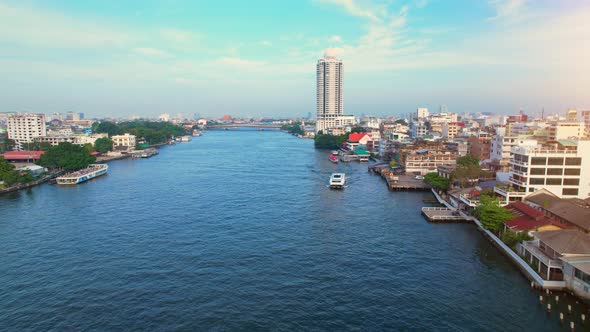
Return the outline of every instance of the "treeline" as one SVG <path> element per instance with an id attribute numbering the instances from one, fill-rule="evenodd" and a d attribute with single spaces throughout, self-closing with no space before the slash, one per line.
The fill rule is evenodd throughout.
<path id="1" fill-rule="evenodd" d="M 299 135 L 303 135 L 304 133 L 303 129 L 301 128 L 301 124 L 300 122 L 296 122 L 292 124 L 285 124 L 281 126 L 281 130 L 285 131 L 292 134 Z"/>
<path id="2" fill-rule="evenodd" d="M 100 133 L 106 133 L 110 136 L 115 135 L 120 135 L 125 133 L 129 133 L 136 136 L 138 138 L 142 138 L 149 144 L 165 143 L 169 139 L 174 136 L 179 136 L 186 135 L 186 130 L 180 126 L 167 122 L 135 121 L 117 123 L 103 122 L 93 124 L 93 132 Z"/>
<path id="3" fill-rule="evenodd" d="M 314 141 L 314 145 L 316 149 L 337 149 L 341 148 L 346 141 L 348 137 L 347 135 L 329 135 L 325 134 L 321 131 L 316 134 Z"/>
<path id="4" fill-rule="evenodd" d="M 91 145 L 87 147 L 74 144 L 67 142 L 63 142 L 58 145 L 50 147 L 40 158 L 37 162 L 38 165 L 51 169 L 59 168 L 68 171 L 72 171 L 84 168 L 95 161 L 95 157 L 91 155 L 92 146 Z"/>

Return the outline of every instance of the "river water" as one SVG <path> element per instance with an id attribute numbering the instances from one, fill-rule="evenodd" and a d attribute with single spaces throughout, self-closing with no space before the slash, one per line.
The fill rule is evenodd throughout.
<path id="1" fill-rule="evenodd" d="M 0 326 L 2 331 L 53 331 L 84 330 L 88 331 L 319 330 L 340 331 L 345 330 L 546 331 L 560 329 L 559 320 L 547 314 L 539 302 L 538 295 L 512 264 L 485 240 L 471 224 L 430 224 L 419 214 L 424 199 L 433 199 L 429 193 L 388 192 L 382 179 L 367 172 L 367 163 L 331 164 L 325 151 L 314 150 L 312 141 L 273 131 L 236 130 L 207 132 L 191 142 L 162 148 L 160 154 L 150 159 L 111 161 L 108 175 L 74 187 L 39 186 L 27 191 L 0 196 Z M 343 170 L 348 176 L 348 187 L 340 192 L 326 188 L 330 173 Z"/>

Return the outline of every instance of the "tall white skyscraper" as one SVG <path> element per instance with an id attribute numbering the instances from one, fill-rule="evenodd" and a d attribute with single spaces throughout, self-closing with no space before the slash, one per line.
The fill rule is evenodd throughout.
<path id="1" fill-rule="evenodd" d="M 325 133 L 330 129 L 354 124 L 354 116 L 343 116 L 343 65 L 342 60 L 336 58 L 336 53 L 332 48 L 325 51 L 324 58 L 318 60 L 316 69 L 317 81 L 317 115 L 316 132 L 321 130 Z"/>

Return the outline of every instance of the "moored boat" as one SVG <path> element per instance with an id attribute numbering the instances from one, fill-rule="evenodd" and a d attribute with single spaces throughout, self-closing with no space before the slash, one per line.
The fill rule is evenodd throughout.
<path id="1" fill-rule="evenodd" d="M 89 180 L 102 175 L 106 174 L 108 169 L 108 165 L 104 164 L 90 164 L 87 168 L 74 172 L 63 175 L 56 178 L 57 185 L 75 185 Z"/>
<path id="2" fill-rule="evenodd" d="M 328 159 L 334 163 L 338 163 L 339 159 L 338 161 L 338 157 L 332 154 L 330 154 L 328 158 L 330 158 Z"/>
<path id="3" fill-rule="evenodd" d="M 332 173 L 330 177 L 329 184 L 330 188 L 336 189 L 340 189 L 344 188 L 346 182 L 346 178 L 345 173 Z"/>

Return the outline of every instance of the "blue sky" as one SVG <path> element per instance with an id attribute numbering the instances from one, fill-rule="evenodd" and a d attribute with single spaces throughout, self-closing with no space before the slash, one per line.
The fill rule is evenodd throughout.
<path id="1" fill-rule="evenodd" d="M 74 111 L 96 116 L 156 115 L 165 112 L 191 114 L 214 117 L 229 114 L 236 116 L 300 116 L 315 112 L 315 63 L 327 48 L 336 48 L 345 65 L 344 108 L 348 114 L 396 115 L 408 113 L 421 106 L 437 109 L 443 103 L 452 111 L 513 113 L 522 108 L 530 114 L 563 112 L 568 107 L 590 108 L 590 5 L 587 1 L 513 0 L 318 0 L 284 1 L 196 1 L 185 0 L 132 1 L 0 0 L 0 111 L 59 112 Z"/>

